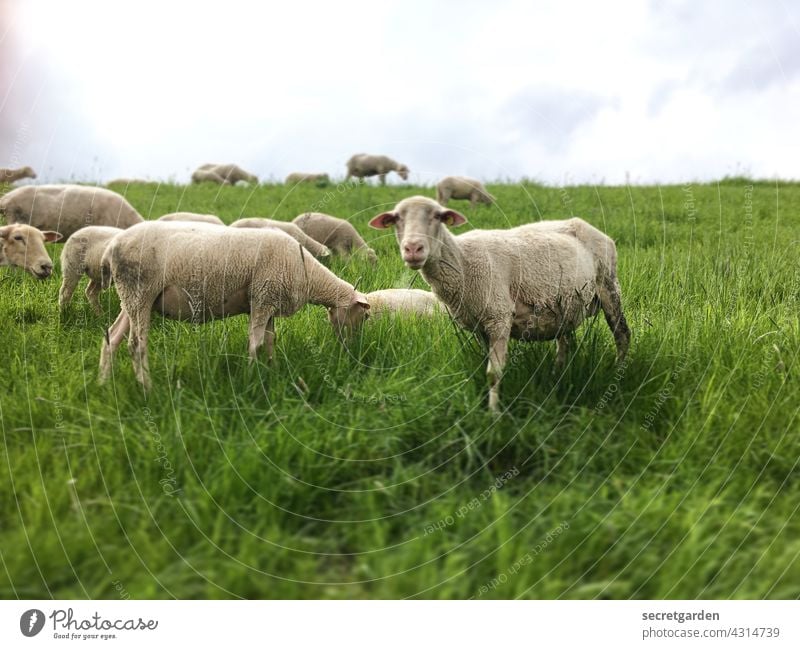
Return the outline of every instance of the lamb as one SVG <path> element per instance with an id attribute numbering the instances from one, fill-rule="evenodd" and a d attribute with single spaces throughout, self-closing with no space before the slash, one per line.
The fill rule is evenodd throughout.
<path id="1" fill-rule="evenodd" d="M 232 223 L 230 227 L 243 228 L 273 228 L 281 230 L 286 233 L 310 252 L 315 258 L 322 258 L 330 256 L 331 252 L 328 247 L 320 243 L 303 232 L 298 226 L 293 223 L 263 218 L 243 218 Z"/>
<path id="2" fill-rule="evenodd" d="M 232 183 L 215 172 L 207 169 L 199 169 L 194 171 L 191 177 L 191 182 L 197 184 L 207 182 L 211 182 L 223 185 L 232 185 Z"/>
<path id="3" fill-rule="evenodd" d="M 0 168 L 0 183 L 6 183 L 10 184 L 26 178 L 36 179 L 37 175 L 29 165 L 18 169 L 4 168 Z"/>
<path id="4" fill-rule="evenodd" d="M 307 173 L 295 172 L 290 174 L 286 177 L 285 184 L 289 185 L 293 185 L 301 183 L 313 183 L 319 185 L 327 185 L 330 181 L 329 175 L 325 173 Z"/>
<path id="5" fill-rule="evenodd" d="M 359 328 L 368 317 L 396 314 L 411 315 L 422 317 L 429 317 L 439 313 L 446 313 L 445 307 L 432 292 L 416 289 L 383 289 L 364 294 L 369 308 L 357 303 L 345 311 L 331 314 L 331 322 L 335 330 L 342 334 Z M 334 320 L 333 316 L 338 316 L 339 320 Z"/>
<path id="6" fill-rule="evenodd" d="M 374 216 L 369 225 L 379 229 L 395 226 L 401 256 L 408 267 L 419 270 L 436 295 L 446 306 L 458 324 L 482 337 L 488 346 L 489 409 L 499 413 L 499 386 L 506 359 L 509 337 L 526 341 L 556 339 L 558 344 L 557 365 L 563 365 L 572 333 L 586 317 L 602 309 L 616 342 L 618 361 L 623 360 L 629 347 L 630 332 L 621 307 L 621 292 L 616 273 L 616 248 L 612 239 L 579 218 L 530 224 L 506 230 L 474 230 L 458 236 L 452 235 L 446 227 L 466 224 L 466 217 L 428 198 L 419 196 L 402 200 L 393 211 Z"/>
<path id="7" fill-rule="evenodd" d="M 8 223 L 26 223 L 42 230 L 52 230 L 60 232 L 65 241 L 78 230 L 89 225 L 100 225 L 125 228 L 143 221 L 142 217 L 123 196 L 104 188 L 73 185 L 32 185 L 14 189 L 0 199 L 0 215 L 4 214 Z"/>
<path id="8" fill-rule="evenodd" d="M 103 342 L 100 363 L 100 381 L 107 380 L 114 352 L 130 329 L 129 345 L 136 377 L 146 390 L 150 385 L 147 352 L 147 341 L 152 310 L 158 311 L 168 318 L 197 322 L 250 313 L 249 342 L 249 358 L 253 361 L 266 340 L 267 359 L 272 358 L 274 339 L 274 318 L 290 316 L 308 303 L 322 305 L 335 312 L 346 309 L 357 303 L 367 304 L 364 296 L 317 261 L 284 232 L 271 228 L 257 229 L 223 228 L 203 223 L 150 221 L 127 230 L 111 240 L 104 254 L 102 265 L 109 269 L 121 301 L 122 309 Z"/>
<path id="9" fill-rule="evenodd" d="M 85 295 L 97 316 L 102 313 L 99 297 L 101 291 L 108 288 L 112 279 L 107 273 L 103 274 L 101 263 L 103 255 L 110 241 L 124 230 L 120 228 L 105 226 L 88 226 L 77 231 L 65 244 L 61 254 L 61 262 L 62 282 L 59 293 L 59 309 L 65 311 L 81 278 L 85 273 L 90 279 L 85 291 Z"/>
<path id="10" fill-rule="evenodd" d="M 353 155 L 347 162 L 347 175 L 345 180 L 347 180 L 352 176 L 358 178 L 363 178 L 378 175 L 381 184 L 385 186 L 386 180 L 386 176 L 390 171 L 395 171 L 404 181 L 408 179 L 409 170 L 407 166 L 397 162 L 387 156 L 364 154 Z"/>
<path id="11" fill-rule="evenodd" d="M 8 266 L 22 268 L 40 280 L 45 279 L 51 275 L 53 266 L 44 244 L 46 242 L 56 242 L 61 238 L 61 234 L 53 231 L 41 231 L 31 226 L 24 224 L 12 224 L 0 227 L 0 266 Z"/>
<path id="12" fill-rule="evenodd" d="M 447 206 L 450 199 L 468 199 L 473 207 L 478 203 L 492 204 L 495 200 L 493 196 L 488 192 L 480 181 L 466 177 L 456 176 L 449 176 L 442 179 L 437 185 L 437 201 L 443 206 Z"/>
<path id="13" fill-rule="evenodd" d="M 214 173 L 225 181 L 231 184 L 236 184 L 237 182 L 244 181 L 249 183 L 258 184 L 258 177 L 246 171 L 234 164 L 204 164 L 199 167 L 195 173 L 205 171 Z"/>
<path id="14" fill-rule="evenodd" d="M 159 217 L 158 221 L 185 221 L 202 222 L 220 226 L 224 226 L 225 224 L 219 217 L 209 214 L 203 214 L 187 212 L 174 212 Z"/>
<path id="15" fill-rule="evenodd" d="M 297 216 L 293 221 L 304 233 L 322 244 L 326 245 L 333 253 L 347 258 L 355 252 L 359 251 L 367 257 L 374 266 L 377 262 L 377 256 L 374 250 L 370 248 L 356 230 L 348 221 L 322 213 L 308 212 Z"/>

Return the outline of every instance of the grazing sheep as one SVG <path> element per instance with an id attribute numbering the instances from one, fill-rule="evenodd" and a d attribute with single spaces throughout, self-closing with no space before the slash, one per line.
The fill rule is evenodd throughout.
<path id="1" fill-rule="evenodd" d="M 4 214 L 8 223 L 26 223 L 42 230 L 54 230 L 60 232 L 66 241 L 77 230 L 90 225 L 102 225 L 123 228 L 129 227 L 144 220 L 125 198 L 114 192 L 104 188 L 73 185 L 32 185 L 14 189 L 0 199 L 0 215 Z"/>
<path id="2" fill-rule="evenodd" d="M 246 313 L 250 314 L 249 355 L 252 362 L 266 339 L 267 358 L 272 358 L 274 338 L 274 317 L 290 316 L 308 303 L 324 306 L 335 311 L 346 309 L 358 302 L 366 303 L 364 296 L 319 263 L 288 235 L 273 228 L 256 229 L 224 228 L 201 223 L 151 221 L 132 228 L 115 237 L 107 247 L 101 265 L 109 269 L 121 301 L 122 309 L 103 342 L 100 364 L 100 381 L 108 377 L 114 352 L 130 329 L 129 346 L 137 379 L 146 387 L 150 386 L 147 353 L 147 338 L 153 309 L 169 318 L 199 322 Z"/>
<path id="3" fill-rule="evenodd" d="M 320 185 L 327 184 L 331 181 L 327 173 L 308 173 L 294 172 L 296 173 L 291 173 L 286 177 L 285 184 L 313 183 Z"/>
<path id="4" fill-rule="evenodd" d="M 59 293 L 59 309 L 65 311 L 81 278 L 85 273 L 90 280 L 84 292 L 96 315 L 102 314 L 99 298 L 100 291 L 108 288 L 112 277 L 102 272 L 101 260 L 110 241 L 124 230 L 119 228 L 104 226 L 89 226 L 79 230 L 65 243 L 61 255 L 62 282 Z"/>
<path id="5" fill-rule="evenodd" d="M 382 155 L 356 154 L 351 157 L 347 162 L 347 175 L 345 181 L 351 177 L 363 178 L 377 175 L 382 185 L 386 184 L 386 176 L 390 171 L 395 171 L 404 181 L 408 179 L 409 170 L 407 166 L 397 162 L 390 158 Z"/>
<path id="6" fill-rule="evenodd" d="M 308 250 L 314 257 L 321 258 L 330 256 L 331 252 L 328 247 L 320 243 L 303 232 L 298 226 L 293 223 L 263 218 L 243 218 L 232 223 L 230 227 L 243 228 L 273 228 L 281 230 L 290 236 Z"/>
<path id="7" fill-rule="evenodd" d="M 225 224 L 220 218 L 214 215 L 193 213 L 189 212 L 177 212 L 164 215 L 156 220 L 163 221 L 187 221 L 208 223 L 210 224 L 224 226 Z"/>
<path id="8" fill-rule="evenodd" d="M 328 247 L 334 254 L 347 257 L 357 251 L 362 251 L 374 266 L 377 262 L 377 256 L 374 250 L 370 248 L 356 230 L 348 221 L 322 213 L 310 212 L 297 216 L 293 221 L 305 234 Z"/>
<path id="9" fill-rule="evenodd" d="M 418 270 L 460 325 L 479 334 L 488 345 L 489 409 L 499 411 L 499 387 L 510 337 L 525 340 L 558 340 L 558 364 L 564 363 L 571 334 L 586 317 L 602 309 L 616 342 L 618 359 L 623 360 L 629 346 L 630 334 L 621 306 L 620 286 L 616 274 L 616 249 L 613 240 L 579 218 L 530 224 L 506 230 L 476 230 L 454 237 L 446 227 L 466 223 L 465 217 L 440 205 L 431 199 L 417 196 L 403 200 L 391 211 L 374 217 L 369 225 L 379 229 L 395 226 L 401 255 L 407 266 Z"/>
<path id="10" fill-rule="evenodd" d="M 37 175 L 29 165 L 18 169 L 0 168 L 0 183 L 6 183 L 10 184 L 26 178 L 36 179 Z"/>
<path id="11" fill-rule="evenodd" d="M 346 331 L 357 329 L 369 317 L 377 317 L 389 314 L 402 314 L 428 317 L 438 313 L 446 313 L 445 307 L 432 292 L 416 289 L 383 289 L 364 294 L 369 307 L 357 303 L 343 312 L 336 313 L 339 319 L 335 320 L 332 313 L 331 320 L 334 329 L 342 333 Z"/>
<path id="12" fill-rule="evenodd" d="M 192 183 L 199 184 L 199 183 L 210 182 L 223 185 L 229 185 L 233 184 L 215 172 L 211 170 L 199 169 L 192 173 L 191 179 Z"/>
<path id="13" fill-rule="evenodd" d="M 50 231 L 42 231 L 25 224 L 13 224 L 0 227 L 0 266 L 8 266 L 22 268 L 40 280 L 51 276 L 53 265 L 44 245 L 45 242 L 57 242 L 61 237 L 61 233 Z"/>
<path id="14" fill-rule="evenodd" d="M 236 184 L 237 182 L 244 181 L 249 183 L 258 184 L 258 177 L 246 171 L 234 164 L 205 164 L 198 167 L 197 171 L 212 172 L 224 180 L 231 184 Z"/>
<path id="15" fill-rule="evenodd" d="M 477 180 L 458 176 L 449 176 L 442 179 L 437 185 L 437 201 L 443 206 L 447 206 L 450 199 L 462 199 L 469 200 L 473 207 L 478 203 L 492 204 L 495 200 L 493 196 L 489 194 L 481 182 Z"/>

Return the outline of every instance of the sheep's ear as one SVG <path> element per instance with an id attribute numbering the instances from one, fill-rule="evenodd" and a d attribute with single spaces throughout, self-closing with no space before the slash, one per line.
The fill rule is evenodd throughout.
<path id="1" fill-rule="evenodd" d="M 56 242 L 62 239 L 62 235 L 58 232 L 52 231 L 43 231 L 42 233 L 44 236 L 44 240 L 51 243 Z"/>
<path id="2" fill-rule="evenodd" d="M 11 226 L 7 225 L 7 226 L 0 227 L 0 238 L 8 238 L 9 234 L 10 234 Z"/>
<path id="3" fill-rule="evenodd" d="M 436 216 L 440 221 L 446 225 L 452 227 L 457 227 L 467 222 L 467 219 L 461 214 L 453 210 L 443 210 Z"/>
<path id="4" fill-rule="evenodd" d="M 358 291 L 355 291 L 351 305 L 358 305 L 366 310 L 370 310 L 370 305 L 366 296 L 362 293 Z"/>
<path id="5" fill-rule="evenodd" d="M 390 227 L 396 223 L 398 217 L 396 213 L 392 212 L 386 212 L 375 217 L 369 221 L 369 226 L 375 229 L 385 229 Z"/>

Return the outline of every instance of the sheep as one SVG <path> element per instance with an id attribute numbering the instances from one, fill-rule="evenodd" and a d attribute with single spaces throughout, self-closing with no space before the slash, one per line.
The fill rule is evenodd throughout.
<path id="1" fill-rule="evenodd" d="M 616 273 L 616 248 L 612 239 L 579 218 L 530 224 L 506 230 L 475 230 L 454 237 L 447 228 L 467 223 L 464 216 L 426 197 L 416 196 L 400 201 L 393 211 L 380 214 L 370 221 L 370 226 L 379 229 L 395 226 L 401 256 L 407 267 L 418 270 L 459 325 L 478 334 L 488 345 L 489 410 L 499 413 L 499 384 L 506 360 L 509 337 L 526 341 L 556 339 L 558 344 L 557 365 L 563 366 L 571 334 L 586 317 L 602 309 L 616 342 L 618 360 L 623 361 L 629 347 L 630 333 L 621 305 L 621 292 Z"/>
<path id="2" fill-rule="evenodd" d="M 85 295 L 97 316 L 102 313 L 99 297 L 101 291 L 108 288 L 112 279 L 107 273 L 103 273 L 101 263 L 103 255 L 110 241 L 124 230 L 119 228 L 104 226 L 88 226 L 77 231 L 65 244 L 61 254 L 61 262 L 62 282 L 59 293 L 59 309 L 65 311 L 81 278 L 85 273 L 90 279 L 85 291 Z"/>
<path id="3" fill-rule="evenodd" d="M 369 317 L 381 316 L 391 314 L 415 315 L 421 317 L 428 317 L 440 313 L 446 313 L 445 307 L 432 292 L 416 289 L 384 289 L 366 293 L 365 297 L 369 307 L 357 304 L 342 312 L 337 313 L 338 320 L 331 319 L 331 323 L 340 334 L 357 329 Z"/>
<path id="4" fill-rule="evenodd" d="M 0 214 L 4 214 L 8 223 L 25 223 L 43 230 L 54 230 L 62 233 L 64 242 L 78 230 L 89 225 L 100 225 L 127 228 L 144 220 L 125 198 L 106 188 L 72 185 L 33 185 L 14 189 L 0 199 Z"/>
<path id="5" fill-rule="evenodd" d="M 244 181 L 249 183 L 258 184 L 258 177 L 246 171 L 234 164 L 205 164 L 198 167 L 197 171 L 212 172 L 226 181 L 231 184 L 236 184 L 237 182 Z"/>
<path id="6" fill-rule="evenodd" d="M 488 192 L 480 181 L 474 179 L 458 176 L 449 176 L 442 179 L 437 185 L 437 201 L 443 206 L 447 206 L 450 199 L 469 199 L 472 207 L 479 203 L 492 204 L 495 200 L 493 196 Z"/>
<path id="7" fill-rule="evenodd" d="M 224 226 L 225 224 L 219 217 L 209 214 L 203 214 L 187 212 L 173 212 L 159 217 L 158 221 L 185 221 L 202 222 L 220 226 Z"/>
<path id="8" fill-rule="evenodd" d="M 10 184 L 26 178 L 36 179 L 37 175 L 29 165 L 18 169 L 4 168 L 0 168 L 0 183 L 6 183 Z"/>
<path id="9" fill-rule="evenodd" d="M 331 250 L 326 246 L 312 238 L 303 232 L 298 226 L 293 223 L 263 218 L 243 218 L 232 223 L 230 227 L 243 228 L 275 228 L 281 230 L 286 233 L 310 252 L 315 258 L 322 258 L 330 256 Z"/>
<path id="10" fill-rule="evenodd" d="M 295 172 L 288 175 L 285 180 L 285 184 L 289 184 L 293 185 L 301 183 L 313 183 L 319 185 L 327 185 L 330 181 L 329 175 L 325 173 L 307 173 Z"/>
<path id="11" fill-rule="evenodd" d="M 292 315 L 307 303 L 325 306 L 335 313 L 358 303 L 367 304 L 364 296 L 317 261 L 284 232 L 271 228 L 257 229 L 223 228 L 203 223 L 150 221 L 126 230 L 111 241 L 103 255 L 102 266 L 110 271 L 122 305 L 121 312 L 104 339 L 101 352 L 99 378 L 102 383 L 109 375 L 113 354 L 130 329 L 129 346 L 137 379 L 147 390 L 150 386 L 147 352 L 147 340 L 152 310 L 172 319 L 186 320 L 197 323 L 246 313 L 250 314 L 248 358 L 252 362 L 265 342 L 268 361 L 272 358 L 274 339 L 274 318 Z"/>
<path id="12" fill-rule="evenodd" d="M 223 185 L 231 185 L 233 184 L 215 172 L 207 169 L 199 169 L 194 171 L 191 177 L 192 183 L 197 184 L 207 182 L 211 182 Z"/>
<path id="13" fill-rule="evenodd" d="M 307 212 L 296 217 L 293 221 L 303 232 L 320 243 L 325 245 L 335 254 L 346 257 L 357 251 L 361 251 L 374 266 L 377 262 L 377 256 L 374 250 L 370 248 L 356 230 L 348 221 L 322 213 L 312 212 Z"/>
<path id="14" fill-rule="evenodd" d="M 45 242 L 55 242 L 61 239 L 62 234 L 52 231 L 42 231 L 26 224 L 10 224 L 0 228 L 0 266 L 8 266 L 22 268 L 38 279 L 42 280 L 48 278 L 52 272 L 53 265 L 44 245 Z"/>
<path id="15" fill-rule="evenodd" d="M 395 171 L 404 181 L 408 179 L 409 170 L 407 166 L 397 162 L 387 156 L 364 154 L 353 155 L 347 162 L 347 172 L 346 181 L 352 176 L 358 178 L 363 178 L 378 175 L 381 184 L 386 185 L 386 176 L 390 171 Z"/>

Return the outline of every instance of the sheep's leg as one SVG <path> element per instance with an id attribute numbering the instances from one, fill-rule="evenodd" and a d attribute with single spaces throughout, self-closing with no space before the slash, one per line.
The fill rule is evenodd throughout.
<path id="1" fill-rule="evenodd" d="M 149 390 L 151 386 L 149 374 L 149 366 L 147 350 L 147 345 L 151 313 L 151 307 L 143 307 L 139 306 L 130 313 L 131 325 L 131 334 L 129 340 L 129 349 L 132 359 L 137 380 L 141 383 L 145 390 Z"/>
<path id="2" fill-rule="evenodd" d="M 102 345 L 100 359 L 99 383 L 103 383 L 107 380 L 110 373 L 113 357 L 115 352 L 121 343 L 130 328 L 130 320 L 124 309 L 123 309 L 107 333 Z"/>
<path id="3" fill-rule="evenodd" d="M 499 386 L 506 360 L 509 337 L 509 330 L 507 329 L 501 332 L 489 333 L 489 359 L 487 369 L 487 376 L 490 384 L 489 397 L 489 410 L 497 415 L 500 411 L 499 406 Z"/>
<path id="4" fill-rule="evenodd" d="M 565 332 L 559 334 L 556 340 L 557 342 L 557 353 L 556 357 L 555 370 L 562 370 L 565 366 L 567 357 L 569 353 L 570 349 L 573 345 L 575 340 L 574 336 L 574 332 Z"/>
<path id="5" fill-rule="evenodd" d="M 386 173 L 382 173 L 380 174 L 379 175 L 379 180 L 381 185 L 384 186 L 386 185 Z"/>
<path id="6" fill-rule="evenodd" d="M 268 321 L 266 327 L 265 341 L 267 357 L 269 362 L 271 363 L 273 359 L 274 344 L 275 336 L 274 321 L 274 317 L 270 317 Z"/>
<path id="7" fill-rule="evenodd" d="M 102 311 L 99 299 L 99 295 L 101 291 L 102 287 L 100 283 L 96 282 L 92 279 L 91 279 L 85 290 L 85 296 L 92 306 L 94 313 L 98 316 L 102 314 Z"/>
<path id="8" fill-rule="evenodd" d="M 477 193 L 473 191 L 470 195 L 470 204 L 471 208 L 475 208 L 478 202 L 478 195 Z"/>
<path id="9" fill-rule="evenodd" d="M 621 304 L 621 290 L 617 278 L 600 283 L 598 287 L 598 293 L 602 309 L 607 323 L 614 337 L 617 349 L 617 362 L 623 361 L 629 348 L 631 333 L 624 315 Z"/>
<path id="10" fill-rule="evenodd" d="M 249 333 L 249 359 L 251 363 L 256 360 L 258 352 L 264 342 L 266 332 L 268 327 L 270 327 L 270 335 L 267 345 L 267 349 L 270 359 L 272 351 L 272 345 L 274 341 L 274 330 L 271 326 L 272 315 L 268 310 L 262 309 L 251 309 Z"/>
<path id="11" fill-rule="evenodd" d="M 451 196 L 450 191 L 444 189 L 441 193 L 438 201 L 441 205 L 446 207 L 448 204 Z"/>
<path id="12" fill-rule="evenodd" d="M 63 312 L 69 304 L 72 298 L 74 292 L 80 280 L 81 275 L 73 272 L 69 269 L 64 269 L 63 273 L 62 282 L 59 292 L 59 309 Z"/>

